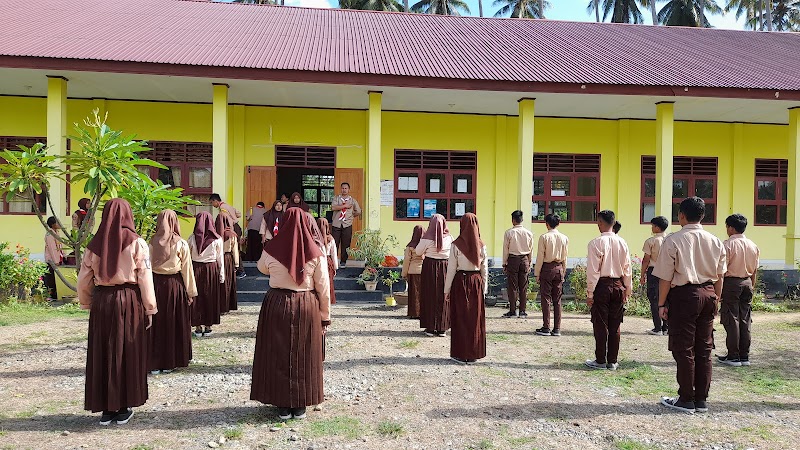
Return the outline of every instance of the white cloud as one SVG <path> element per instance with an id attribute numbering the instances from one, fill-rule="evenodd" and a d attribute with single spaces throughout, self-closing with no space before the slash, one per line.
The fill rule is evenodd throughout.
<path id="1" fill-rule="evenodd" d="M 332 8 L 335 6 L 328 0 L 286 0 L 285 3 L 286 6 L 296 6 L 314 8 Z"/>

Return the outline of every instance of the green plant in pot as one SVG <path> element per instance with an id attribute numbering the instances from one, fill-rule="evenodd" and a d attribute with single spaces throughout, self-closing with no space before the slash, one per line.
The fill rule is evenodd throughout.
<path id="1" fill-rule="evenodd" d="M 386 306 L 396 306 L 397 304 L 394 297 L 393 288 L 394 284 L 400 281 L 401 276 L 399 271 L 395 270 L 388 270 L 387 274 L 383 279 L 383 283 L 389 287 L 389 294 L 386 299 Z"/>
<path id="2" fill-rule="evenodd" d="M 398 241 L 394 235 L 389 235 L 382 238 L 380 230 L 363 230 L 356 233 L 355 238 L 355 249 L 350 252 L 354 260 L 361 260 L 365 262 L 365 269 L 358 278 L 359 284 L 364 284 L 368 290 L 375 290 L 372 286 L 376 286 L 380 278 L 382 271 L 382 266 L 390 249 L 398 246 Z"/>
<path id="3" fill-rule="evenodd" d="M 373 267 L 365 267 L 361 274 L 357 278 L 357 283 L 365 286 L 366 290 L 372 291 L 376 290 L 377 285 L 380 277 L 380 270 Z"/>

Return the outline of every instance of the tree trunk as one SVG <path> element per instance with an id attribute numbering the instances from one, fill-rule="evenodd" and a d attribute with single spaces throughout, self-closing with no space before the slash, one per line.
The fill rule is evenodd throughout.
<path id="1" fill-rule="evenodd" d="M 596 19 L 596 22 L 600 22 L 599 5 L 599 0 L 594 0 L 594 7 Z"/>
<path id="2" fill-rule="evenodd" d="M 409 11 L 409 0 L 404 0 L 404 9 L 407 14 Z"/>
<path id="3" fill-rule="evenodd" d="M 479 17 L 484 17 L 482 0 L 478 0 L 479 13 Z M 406 10 L 408 10 L 408 6 L 406 6 Z"/>
<path id="4" fill-rule="evenodd" d="M 539 8 L 540 19 L 545 19 L 544 6 L 543 0 L 538 0 L 538 4 Z"/>
<path id="5" fill-rule="evenodd" d="M 766 3 L 766 9 L 765 7 L 766 15 L 766 19 L 767 31 L 773 31 L 772 14 L 773 5 L 771 0 L 767 0 Z"/>
<path id="6" fill-rule="evenodd" d="M 758 19 L 759 27 L 759 31 L 764 31 L 764 4 L 763 0 L 759 0 L 758 4 L 759 8 Z"/>
<path id="7" fill-rule="evenodd" d="M 705 5 L 705 0 L 699 0 L 698 3 L 697 7 L 698 11 L 698 26 L 702 28 L 704 28 L 706 24 L 705 23 L 704 17 Z"/>
<path id="8" fill-rule="evenodd" d="M 650 0 L 650 8 L 652 17 L 653 25 L 659 25 L 658 21 L 656 5 L 656 1 L 654 0 Z"/>

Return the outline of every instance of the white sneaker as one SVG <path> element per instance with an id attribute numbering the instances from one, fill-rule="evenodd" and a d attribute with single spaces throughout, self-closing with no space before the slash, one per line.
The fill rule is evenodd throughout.
<path id="1" fill-rule="evenodd" d="M 613 371 L 614 371 L 618 370 L 619 366 L 619 364 L 617 363 L 607 363 L 606 366 L 607 369 Z"/>
<path id="2" fill-rule="evenodd" d="M 585 362 L 585 366 L 591 369 L 596 370 L 607 370 L 607 366 L 605 363 L 601 364 L 599 363 L 595 360 L 586 360 Z"/>
<path id="3" fill-rule="evenodd" d="M 161 371 L 159 370 L 154 370 L 149 372 L 151 373 L 149 374 L 153 375 L 157 375 L 161 373 Z"/>

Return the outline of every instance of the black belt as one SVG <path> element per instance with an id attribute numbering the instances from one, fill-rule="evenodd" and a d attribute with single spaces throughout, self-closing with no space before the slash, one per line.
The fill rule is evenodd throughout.
<path id="1" fill-rule="evenodd" d="M 469 270 L 459 270 L 456 272 L 461 273 L 471 274 L 476 273 L 480 273 L 480 271 L 478 270 L 473 270 L 467 271 Z"/>
<path id="2" fill-rule="evenodd" d="M 749 277 L 739 277 L 725 276 L 724 279 L 728 279 L 743 280 L 747 280 L 751 278 Z"/>

